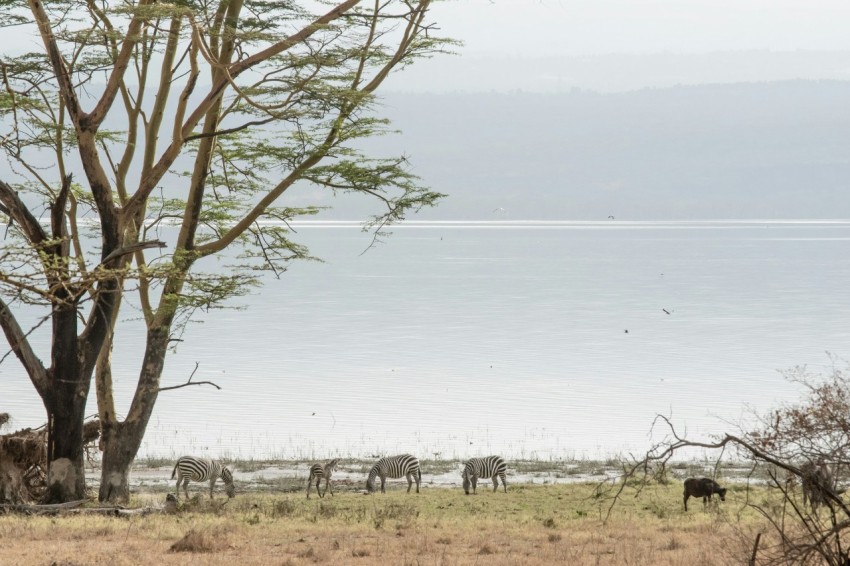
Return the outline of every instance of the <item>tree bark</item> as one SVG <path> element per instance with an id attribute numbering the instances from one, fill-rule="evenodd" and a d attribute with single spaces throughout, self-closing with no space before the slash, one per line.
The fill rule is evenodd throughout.
<path id="1" fill-rule="evenodd" d="M 98 497 L 99 502 L 128 503 L 130 494 L 129 485 L 129 477 L 130 467 L 135 457 L 141 438 L 136 442 L 127 435 L 126 428 L 123 423 L 111 423 L 108 425 L 104 425 L 102 439 L 103 454 L 101 460 L 101 479 Z"/>
<path id="2" fill-rule="evenodd" d="M 48 415 L 48 471 L 46 503 L 59 503 L 86 498 L 84 459 L 84 438 L 83 434 L 86 403 L 90 380 L 81 375 L 77 344 L 77 326 L 76 309 L 71 305 L 54 306 L 51 382 L 49 393 L 44 400 Z"/>
<path id="3" fill-rule="evenodd" d="M 137 389 L 127 419 L 121 423 L 114 419 L 102 423 L 102 450 L 103 448 L 99 502 L 125 503 L 129 501 L 129 478 L 130 468 L 137 454 L 142 441 L 158 395 L 160 379 L 164 367 L 170 326 L 149 329 L 147 337 L 147 346 Z"/>

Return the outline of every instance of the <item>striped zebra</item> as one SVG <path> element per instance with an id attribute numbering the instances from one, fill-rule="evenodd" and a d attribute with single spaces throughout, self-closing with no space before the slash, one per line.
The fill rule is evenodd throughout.
<path id="1" fill-rule="evenodd" d="M 381 492 L 385 494 L 385 484 L 386 478 L 400 478 L 405 476 L 408 482 L 408 494 L 410 491 L 414 480 L 416 483 L 416 493 L 419 493 L 419 489 L 421 481 L 421 472 L 418 459 L 412 455 L 406 454 L 381 458 L 370 470 L 367 481 L 367 492 L 371 493 L 375 491 L 375 481 L 376 477 L 380 477 L 381 483 Z"/>
<path id="2" fill-rule="evenodd" d="M 465 463 L 462 475 L 463 481 L 463 488 L 466 494 L 469 495 L 469 488 L 471 484 L 473 495 L 476 490 L 478 478 L 491 478 L 494 485 L 494 493 L 498 489 L 498 480 L 500 477 L 506 494 L 506 462 L 500 457 L 495 455 L 482 458 L 472 458 Z"/>
<path id="3" fill-rule="evenodd" d="M 183 456 L 177 460 L 172 473 L 171 479 L 177 478 L 177 495 L 179 499 L 179 489 L 182 481 L 186 498 L 189 498 L 187 487 L 190 480 L 197 482 L 209 481 L 210 487 L 210 497 L 212 500 L 214 486 L 218 478 L 222 479 L 225 485 L 225 492 L 229 498 L 235 497 L 235 489 L 232 474 L 230 470 L 217 461 L 204 458 L 199 458 L 191 456 Z"/>
<path id="4" fill-rule="evenodd" d="M 338 459 L 333 459 L 324 464 L 315 463 L 311 466 L 307 484 L 307 498 L 309 498 L 311 485 L 314 479 L 317 492 L 320 498 L 324 496 L 330 488 L 331 495 L 333 495 L 331 484 L 332 473 L 337 469 Z M 325 478 L 326 486 L 324 492 L 319 492 L 319 486 L 323 477 Z"/>

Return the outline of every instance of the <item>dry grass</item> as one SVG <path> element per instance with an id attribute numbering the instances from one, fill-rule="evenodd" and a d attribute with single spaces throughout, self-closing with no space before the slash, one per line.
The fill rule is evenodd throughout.
<path id="1" fill-rule="evenodd" d="M 609 502 L 594 497 L 593 485 L 558 486 L 516 486 L 506 494 L 488 492 L 466 497 L 460 490 L 426 489 L 419 496 L 396 491 L 368 496 L 346 493 L 320 501 L 296 495 L 252 494 L 238 497 L 228 504 L 197 502 L 176 515 L 158 515 L 126 519 L 86 516 L 49 518 L 0 515 L 0 564 L 194 564 L 295 565 L 324 564 L 429 564 L 451 566 L 472 564 L 536 566 L 557 563 L 581 565 L 611 564 L 682 565 L 692 566 L 734 562 L 746 553 L 746 544 L 738 539 L 738 531 L 757 527 L 757 519 L 742 510 L 744 500 L 732 491 L 721 509 L 705 512 L 699 507 L 685 514 L 681 508 L 681 486 L 658 487 L 624 499 L 606 525 L 600 520 Z M 134 504 L 160 502 L 161 494 L 137 498 Z"/>

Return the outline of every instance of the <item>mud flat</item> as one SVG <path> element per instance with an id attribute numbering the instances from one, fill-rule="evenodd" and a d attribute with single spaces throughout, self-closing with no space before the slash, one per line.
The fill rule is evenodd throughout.
<path id="1" fill-rule="evenodd" d="M 623 475 L 624 464 L 616 461 L 592 461 L 588 460 L 566 461 L 510 460 L 507 473 L 509 485 L 542 485 L 614 482 Z M 250 460 L 228 462 L 240 491 L 260 491 L 274 493 L 287 493 L 305 490 L 310 462 L 301 461 Z M 740 464 L 725 463 L 718 468 L 716 462 L 692 462 L 674 462 L 667 471 L 667 478 L 673 482 L 696 476 L 714 476 L 716 469 L 727 481 L 739 482 L 753 479 L 750 468 Z M 173 464 L 167 464 L 160 460 L 147 462 L 143 460 L 136 464 L 131 474 L 131 487 L 143 492 L 162 492 L 174 489 L 175 481 L 171 479 Z M 449 460 L 423 460 L 422 465 L 422 489 L 439 488 L 461 488 L 462 462 Z M 363 490 L 368 472 L 374 460 L 351 459 L 341 461 L 334 475 L 334 489 L 345 491 Z M 99 469 L 93 467 L 87 472 L 88 479 L 94 488 L 99 478 Z M 388 484 L 406 486 L 406 479 L 388 480 Z"/>

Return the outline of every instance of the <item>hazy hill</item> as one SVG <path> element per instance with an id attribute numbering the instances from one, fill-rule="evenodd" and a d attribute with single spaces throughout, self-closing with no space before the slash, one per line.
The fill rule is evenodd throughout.
<path id="1" fill-rule="evenodd" d="M 604 219 L 613 214 L 618 219 L 779 218 L 850 218 L 850 81 L 791 81 L 783 82 L 678 87 L 609 94 L 576 91 L 566 94 L 392 94 L 385 99 L 386 111 L 403 134 L 369 142 L 370 151 L 388 154 L 403 151 L 410 157 L 417 173 L 432 187 L 451 196 L 439 207 L 420 216 L 429 219 L 493 219 L 496 208 L 501 219 Z M 325 218 L 355 218 L 360 206 L 343 201 Z"/>

